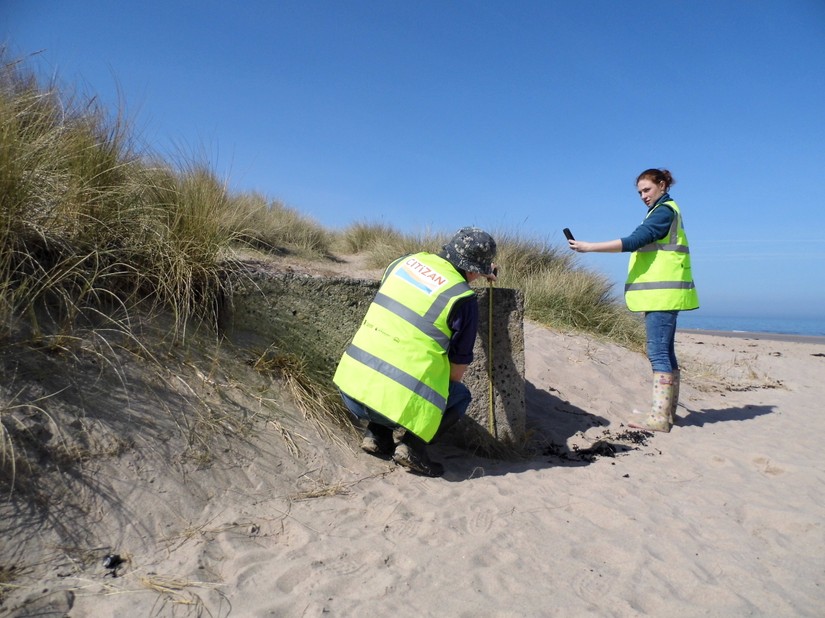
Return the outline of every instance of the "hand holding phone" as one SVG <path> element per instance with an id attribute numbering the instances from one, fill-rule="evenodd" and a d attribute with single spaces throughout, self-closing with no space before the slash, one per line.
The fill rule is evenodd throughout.
<path id="1" fill-rule="evenodd" d="M 569 228 L 565 228 L 564 227 L 563 232 L 565 236 L 568 240 L 575 240 L 575 239 L 572 233 Z"/>

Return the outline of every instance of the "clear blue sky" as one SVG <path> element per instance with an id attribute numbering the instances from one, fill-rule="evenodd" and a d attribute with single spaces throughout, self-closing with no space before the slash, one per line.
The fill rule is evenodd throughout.
<path id="1" fill-rule="evenodd" d="M 141 140 L 166 156 L 198 154 L 239 191 L 257 191 L 281 201 L 333 229 L 358 221 L 384 222 L 406 232 L 430 230 L 450 232 L 467 223 L 562 244 L 565 225 L 583 240 L 608 240 L 630 234 L 646 211 L 635 193 L 634 177 L 646 167 L 668 167 L 678 181 L 671 192 L 684 212 L 704 314 L 825 316 L 825 0 L 680 0 L 655 3 L 632 0 L 531 1 L 439 0 L 219 1 L 3 0 L 0 4 L 0 36 L 14 58 L 40 51 L 31 61 L 37 72 L 96 95 L 115 110 L 120 96 Z M 581 264 L 622 283 L 628 255 L 590 254 L 578 256 Z"/>

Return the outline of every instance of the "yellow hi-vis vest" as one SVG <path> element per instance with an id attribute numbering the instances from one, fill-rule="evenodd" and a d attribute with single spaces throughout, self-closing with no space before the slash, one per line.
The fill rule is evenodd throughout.
<path id="1" fill-rule="evenodd" d="M 446 260 L 434 254 L 421 252 L 401 258 L 389 266 L 380 287 L 351 343 L 342 356 L 333 379 L 337 387 L 349 396 L 409 430 L 428 443 L 439 428 L 449 392 L 450 363 L 447 354 L 452 333 L 447 324 L 449 313 L 457 300 L 475 294 L 463 276 Z"/>
<path id="2" fill-rule="evenodd" d="M 641 312 L 654 311 L 690 310 L 699 308 L 698 295 L 693 281 L 688 242 L 684 229 L 680 209 L 674 201 L 666 201 L 649 210 L 645 218 L 649 217 L 654 210 L 666 204 L 672 208 L 675 214 L 669 232 L 664 238 L 640 248 L 631 254 L 625 288 L 625 298 L 628 309 Z"/>

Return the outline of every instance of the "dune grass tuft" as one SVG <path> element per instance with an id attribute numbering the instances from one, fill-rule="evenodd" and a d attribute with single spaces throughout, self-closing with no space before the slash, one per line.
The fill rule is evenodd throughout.
<path id="1" fill-rule="evenodd" d="M 238 242 L 273 254 L 294 254 L 300 257 L 313 258 L 322 258 L 330 255 L 331 234 L 311 218 L 277 201 L 268 200 L 265 196 L 255 193 L 243 193 L 231 197 L 228 209 L 223 213 L 222 224 L 226 232 Z"/>
<path id="2" fill-rule="evenodd" d="M 386 224 L 362 221 L 349 226 L 339 233 L 337 244 L 343 252 L 355 254 L 362 253 L 368 256 L 367 261 L 368 265 L 375 268 L 385 267 L 394 260 L 403 255 L 420 251 L 437 252 L 448 238 L 446 234 L 427 231 L 420 233 L 403 233 Z"/>
<path id="3" fill-rule="evenodd" d="M 224 294 L 225 265 L 218 265 L 217 257 L 231 240 L 217 224 L 228 199 L 225 190 L 204 165 L 178 172 L 140 156 L 128 139 L 129 127 L 121 117 L 110 120 L 93 99 L 62 97 L 54 85 L 40 89 L 32 77 L 21 74 L 17 65 L 4 63 L 0 75 L 0 245 L 0 320 L 7 334 L 14 316 L 28 315 L 34 332 L 39 333 L 44 319 L 57 329 L 69 329 L 83 312 L 118 305 L 128 309 L 147 303 L 175 314 L 177 331 L 183 331 L 193 317 L 214 320 L 217 303 Z"/>
<path id="4" fill-rule="evenodd" d="M 294 402 L 305 418 L 314 424 L 328 440 L 344 444 L 329 426 L 330 420 L 338 428 L 338 432 L 346 434 L 354 430 L 346 409 L 331 384 L 319 376 L 313 376 L 305 361 L 297 354 L 279 351 L 276 346 L 271 346 L 258 357 L 253 366 L 258 372 L 278 378 L 285 384 Z"/>

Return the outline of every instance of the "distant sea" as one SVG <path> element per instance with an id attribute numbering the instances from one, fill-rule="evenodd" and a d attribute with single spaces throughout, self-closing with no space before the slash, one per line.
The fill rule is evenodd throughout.
<path id="1" fill-rule="evenodd" d="M 684 311 L 679 313 L 677 325 L 678 330 L 690 329 L 735 332 L 755 332 L 810 336 L 825 336 L 825 316 L 821 318 L 811 317 L 806 318 L 758 317 L 715 316 L 707 315 L 694 311 Z"/>

